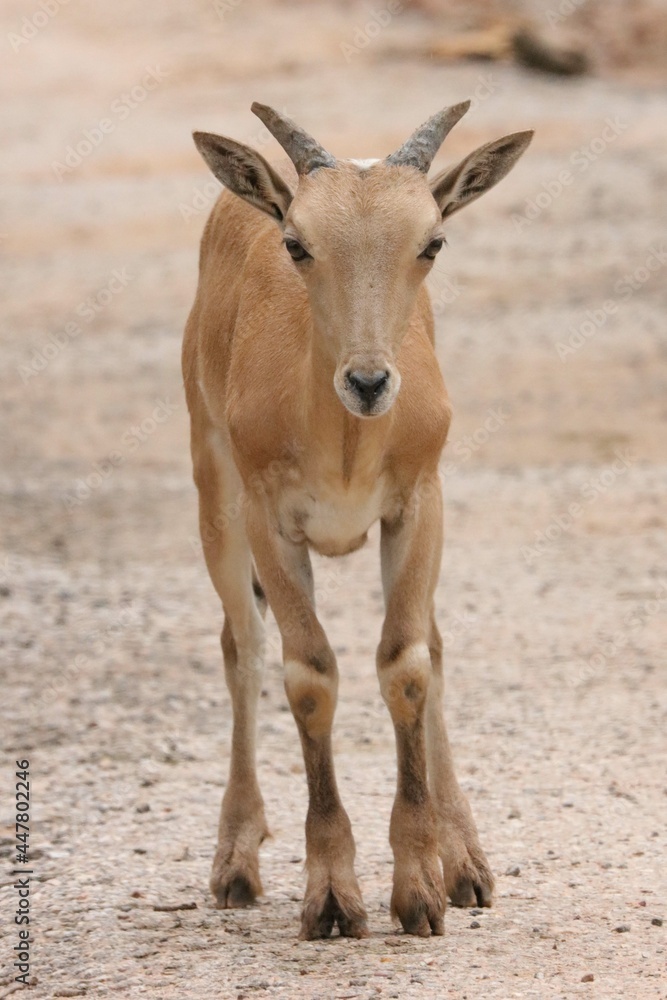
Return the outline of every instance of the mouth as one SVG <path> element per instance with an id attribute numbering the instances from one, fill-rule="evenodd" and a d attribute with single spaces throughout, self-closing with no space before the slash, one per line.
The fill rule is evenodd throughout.
<path id="1" fill-rule="evenodd" d="M 391 406 L 378 405 L 374 406 L 369 406 L 362 404 L 357 404 L 344 398 L 342 402 L 346 409 L 353 415 L 362 419 L 372 419 L 383 415 Z"/>

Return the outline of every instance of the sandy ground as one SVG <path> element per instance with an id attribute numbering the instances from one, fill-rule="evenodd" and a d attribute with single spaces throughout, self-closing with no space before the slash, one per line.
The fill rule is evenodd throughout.
<path id="1" fill-rule="evenodd" d="M 562 82 L 493 63 L 448 63 L 385 54 L 398 41 L 431 38 L 435 24 L 407 11 L 346 60 L 342 50 L 369 21 L 368 7 L 301 5 L 276 9 L 245 3 L 64 5 L 23 43 L 25 4 L 4 3 L 3 150 L 0 250 L 3 273 L 0 612 L 2 616 L 1 997 L 13 990 L 16 892 L 12 885 L 14 760 L 30 759 L 33 847 L 31 996 L 198 998 L 548 997 L 666 998 L 664 857 L 666 824 L 664 651 L 667 634 L 666 430 L 667 364 L 664 215 L 667 168 L 664 85 L 607 74 Z M 251 911 L 216 912 L 206 889 L 228 756 L 230 710 L 219 655 L 220 611 L 199 552 L 179 362 L 181 332 L 195 289 L 197 243 L 216 190 L 188 138 L 193 127 L 218 130 L 276 153 L 248 109 L 254 98 L 286 110 L 339 155 L 382 155 L 435 109 L 473 94 L 476 106 L 437 159 L 443 164 L 502 132 L 534 126 L 539 130 L 529 153 L 503 185 L 454 219 L 433 279 L 440 356 L 456 412 L 443 467 L 448 539 L 437 601 L 447 650 L 447 714 L 461 778 L 470 796 L 499 887 L 492 911 L 448 910 L 445 938 L 416 940 L 395 932 L 388 911 L 392 868 L 387 833 L 395 776 L 392 730 L 378 692 L 373 663 L 382 612 L 376 541 L 343 561 L 317 561 L 321 614 L 338 656 L 342 679 L 335 739 L 340 786 L 357 836 L 359 877 L 369 911 L 371 938 L 297 943 L 304 851 L 305 781 L 296 732 L 285 700 L 274 625 L 260 722 L 260 777 L 273 836 L 261 850 L 266 897 Z M 106 119 L 102 139 L 78 164 L 68 152 Z"/>

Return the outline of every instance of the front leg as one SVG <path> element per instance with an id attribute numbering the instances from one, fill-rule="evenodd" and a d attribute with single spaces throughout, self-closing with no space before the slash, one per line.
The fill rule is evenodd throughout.
<path id="1" fill-rule="evenodd" d="M 381 556 L 386 615 L 377 656 L 377 666 L 382 694 L 391 714 L 396 736 L 398 772 L 397 790 L 390 825 L 390 840 L 395 859 L 394 882 L 391 907 L 406 932 L 423 936 L 443 933 L 446 896 L 439 858 L 436 817 L 427 779 L 426 742 L 426 707 L 432 669 L 429 647 L 429 613 L 439 569 L 442 540 L 442 517 L 439 487 L 435 475 L 432 481 L 423 483 L 419 495 L 413 498 L 393 523 L 382 522 Z"/>
<path id="2" fill-rule="evenodd" d="M 301 740 L 309 792 L 309 804 L 306 824 L 307 884 L 302 915 L 301 937 L 308 939 L 328 937 L 335 922 L 342 936 L 360 937 L 367 936 L 367 918 L 354 869 L 355 846 L 348 816 L 340 800 L 335 777 L 332 749 L 331 731 L 337 696 L 338 674 L 335 657 L 315 613 L 310 562 L 306 544 L 296 544 L 281 536 L 271 522 L 267 507 L 259 501 L 252 505 L 248 518 L 248 532 L 261 581 L 281 632 L 285 670 L 285 689 Z"/>

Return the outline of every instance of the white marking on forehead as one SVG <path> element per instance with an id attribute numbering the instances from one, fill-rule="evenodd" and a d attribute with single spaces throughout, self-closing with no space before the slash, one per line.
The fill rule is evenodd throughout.
<path id="1" fill-rule="evenodd" d="M 368 169 L 381 160 L 378 159 L 369 158 L 367 159 L 356 159 L 352 158 L 349 161 L 363 170 Z"/>

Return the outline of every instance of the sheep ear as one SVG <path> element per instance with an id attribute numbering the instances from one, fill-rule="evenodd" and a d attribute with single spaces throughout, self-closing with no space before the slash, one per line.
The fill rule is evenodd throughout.
<path id="1" fill-rule="evenodd" d="M 197 149 L 217 179 L 229 190 L 255 207 L 266 213 L 280 223 L 284 220 L 293 197 L 291 190 L 270 165 L 259 153 L 229 138 L 205 132 L 194 132 L 193 137 Z"/>
<path id="2" fill-rule="evenodd" d="M 441 211 L 443 219 L 448 217 L 489 190 L 509 172 L 528 146 L 533 136 L 533 131 L 529 130 L 508 135 L 484 145 L 466 157 L 456 166 L 440 173 L 431 182 L 431 191 Z"/>

